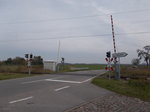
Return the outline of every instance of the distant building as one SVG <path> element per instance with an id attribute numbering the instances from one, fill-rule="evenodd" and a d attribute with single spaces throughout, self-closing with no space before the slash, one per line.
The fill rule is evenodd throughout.
<path id="1" fill-rule="evenodd" d="M 43 61 L 44 67 L 44 69 L 54 71 L 56 71 L 57 62 L 56 62 L 52 60 L 46 60 L 48 61 Z"/>

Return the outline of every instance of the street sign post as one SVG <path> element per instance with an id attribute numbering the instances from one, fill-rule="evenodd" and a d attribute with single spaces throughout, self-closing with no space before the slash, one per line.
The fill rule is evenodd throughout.
<path id="1" fill-rule="evenodd" d="M 128 55 L 126 52 L 117 52 L 119 53 L 114 53 L 111 55 L 115 58 L 118 58 L 118 60 L 116 68 L 118 70 L 116 70 L 118 74 L 117 75 L 117 79 L 120 79 L 120 58 L 125 57 Z"/>
<path id="2" fill-rule="evenodd" d="M 117 53 L 113 53 L 112 56 L 115 57 L 119 58 L 124 57 L 126 57 L 128 54 L 125 52 L 119 52 Z"/>
<path id="3" fill-rule="evenodd" d="M 150 51 L 150 45 L 148 45 L 143 48 L 146 50 L 147 50 L 148 55 Z"/>
<path id="4" fill-rule="evenodd" d="M 150 50 L 150 45 L 148 45 L 143 48 L 146 50 Z"/>

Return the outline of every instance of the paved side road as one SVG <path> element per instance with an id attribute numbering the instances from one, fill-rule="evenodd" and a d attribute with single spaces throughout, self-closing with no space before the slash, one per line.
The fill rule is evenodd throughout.
<path id="1" fill-rule="evenodd" d="M 91 80 L 98 74 L 102 74 L 106 71 L 105 70 L 101 70 L 95 71 L 87 71 L 73 72 L 61 74 L 57 74 L 45 75 L 33 77 L 16 79 L 10 80 L 0 81 L 0 112 L 63 112 L 67 110 L 69 111 L 66 112 L 149 112 L 149 110 L 150 104 L 145 102 L 140 101 L 140 100 L 118 95 L 112 92 L 102 88 L 100 88 L 90 83 Z M 75 107 L 78 105 L 83 104 L 84 102 L 84 105 L 82 105 L 70 111 L 68 110 Z M 90 103 L 85 103 L 88 102 Z"/>
<path id="2" fill-rule="evenodd" d="M 0 81 L 0 112 L 63 112 L 66 110 L 93 99 L 100 96 L 110 95 L 113 93 L 111 92 L 103 89 L 91 84 L 90 81 L 98 74 L 102 74 L 106 71 L 104 70 L 95 70 L 91 71 L 86 71 L 74 72 L 59 74 L 44 75 L 40 76 L 24 78 L 10 80 Z"/>
<path id="3" fill-rule="evenodd" d="M 145 102 L 140 100 L 136 98 L 132 98 L 130 97 L 124 96 L 117 94 L 113 93 L 115 94 L 104 96 L 105 97 L 100 97 L 98 98 L 83 104 L 79 106 L 69 110 L 65 111 L 66 112 L 150 112 L 150 102 Z"/>

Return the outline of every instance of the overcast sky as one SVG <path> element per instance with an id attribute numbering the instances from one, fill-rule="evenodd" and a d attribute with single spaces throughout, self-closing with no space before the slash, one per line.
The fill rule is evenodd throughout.
<path id="1" fill-rule="evenodd" d="M 64 57 L 66 62 L 73 63 L 105 63 L 106 51 L 113 51 L 113 45 L 111 32 L 111 28 L 110 15 L 113 15 L 116 39 L 117 52 L 127 52 L 128 56 L 121 59 L 122 63 L 131 63 L 132 58 L 137 57 L 136 49 L 141 49 L 146 45 L 150 45 L 150 1 L 148 0 L 83 0 L 0 0 L 0 60 L 8 59 L 6 58 L 10 57 L 14 57 L 18 56 L 23 57 L 25 53 L 32 53 L 37 56 L 42 56 L 46 60 L 56 60 L 58 50 L 58 44 L 60 39 L 61 46 L 60 53 L 60 57 Z"/>

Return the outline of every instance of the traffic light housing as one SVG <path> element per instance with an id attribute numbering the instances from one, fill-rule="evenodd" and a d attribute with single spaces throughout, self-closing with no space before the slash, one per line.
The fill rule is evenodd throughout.
<path id="1" fill-rule="evenodd" d="M 25 54 L 25 58 L 29 59 L 28 58 L 28 54 Z"/>
<path id="2" fill-rule="evenodd" d="M 33 55 L 31 54 L 25 54 L 25 58 L 30 59 L 28 58 L 32 59 L 33 57 Z"/>
<path id="3" fill-rule="evenodd" d="M 65 59 L 66 58 L 62 58 L 61 63 L 64 63 Z"/>
<path id="4" fill-rule="evenodd" d="M 64 58 L 62 58 L 63 63 L 64 62 Z"/>
<path id="5" fill-rule="evenodd" d="M 106 52 L 106 57 L 109 58 L 111 57 L 111 52 L 109 51 L 110 52 Z"/>
<path id="6" fill-rule="evenodd" d="M 32 53 L 31 55 L 30 53 L 30 59 L 34 58 L 33 57 Z"/>

